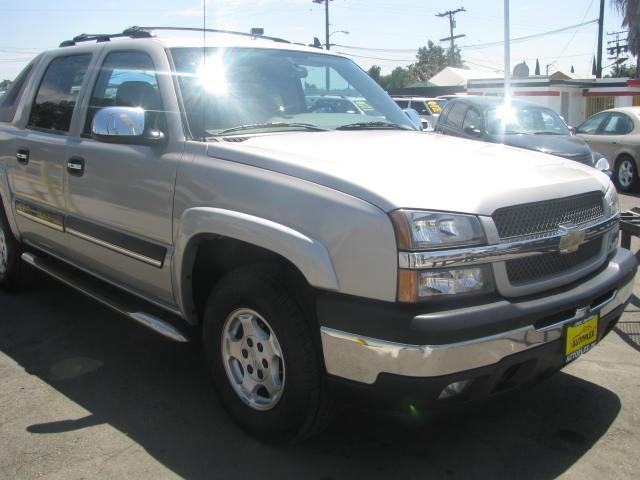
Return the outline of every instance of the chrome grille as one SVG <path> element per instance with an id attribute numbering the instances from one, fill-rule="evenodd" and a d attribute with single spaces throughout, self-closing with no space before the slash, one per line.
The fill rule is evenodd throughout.
<path id="1" fill-rule="evenodd" d="M 602 243 L 602 237 L 582 245 L 576 252 L 568 254 L 552 253 L 517 259 L 506 261 L 507 276 L 512 285 L 518 285 L 535 281 L 539 281 L 546 277 L 559 274 L 588 263 L 598 257 L 601 251 Z"/>
<path id="2" fill-rule="evenodd" d="M 569 224 L 578 225 L 599 219 L 604 216 L 603 205 L 603 194 L 598 191 L 560 199 L 532 203 L 502 208 L 495 211 L 492 217 L 501 238 L 517 237 L 552 232 L 556 231 L 561 224 Z"/>

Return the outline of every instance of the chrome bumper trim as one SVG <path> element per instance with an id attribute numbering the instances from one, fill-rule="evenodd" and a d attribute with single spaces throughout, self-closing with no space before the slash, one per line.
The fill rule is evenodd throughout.
<path id="1" fill-rule="evenodd" d="M 399 252 L 399 267 L 405 269 L 423 269 L 443 267 L 464 266 L 504 261 L 548 253 L 560 252 L 560 244 L 563 234 L 559 231 L 548 235 L 511 240 L 497 244 L 457 249 L 416 252 Z M 599 221 L 585 225 L 577 230 L 584 233 L 584 241 L 592 240 L 601 236 L 618 226 L 619 218 L 618 214 Z"/>
<path id="2" fill-rule="evenodd" d="M 633 281 L 631 281 L 613 293 L 611 297 L 592 309 L 586 308 L 578 309 L 573 317 L 538 330 L 531 326 L 521 328 L 499 334 L 467 341 L 442 345 L 415 345 L 398 343 L 361 336 L 321 326 L 321 338 L 327 372 L 332 375 L 367 384 L 375 383 L 379 374 L 384 372 L 409 377 L 433 377 L 465 371 L 498 363 L 504 357 L 555 341 L 562 337 L 564 325 L 597 312 L 605 316 L 628 301 L 633 291 Z"/>

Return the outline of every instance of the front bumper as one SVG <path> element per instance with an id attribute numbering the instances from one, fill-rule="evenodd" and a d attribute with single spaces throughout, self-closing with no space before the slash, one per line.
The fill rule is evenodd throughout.
<path id="1" fill-rule="evenodd" d="M 396 311 L 388 306 L 373 308 L 369 305 L 363 307 L 364 320 L 356 317 L 358 309 L 353 302 L 345 303 L 341 313 L 338 299 L 326 298 L 319 301 L 318 316 L 321 326 L 321 338 L 327 372 L 332 376 L 363 384 L 374 385 L 382 374 L 419 379 L 465 377 L 463 373 L 498 365 L 511 356 L 523 355 L 535 358 L 538 351 L 555 352 L 547 363 L 555 365 L 558 370 L 562 365 L 562 341 L 565 325 L 597 312 L 601 315 L 598 342 L 613 326 L 622 313 L 632 294 L 634 277 L 637 269 L 637 260 L 628 250 L 619 249 L 615 256 L 599 271 L 565 288 L 519 301 L 502 299 L 486 304 L 417 314 L 413 311 Z M 422 344 L 396 340 L 408 338 L 421 338 L 432 341 Z M 384 325 L 386 315 L 386 322 L 397 322 L 397 325 Z"/>

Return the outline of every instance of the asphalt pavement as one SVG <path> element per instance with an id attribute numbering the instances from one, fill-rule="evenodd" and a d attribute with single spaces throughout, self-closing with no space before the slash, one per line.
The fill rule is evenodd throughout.
<path id="1" fill-rule="evenodd" d="M 619 325 L 599 346 L 538 387 L 463 411 L 405 420 L 353 412 L 343 412 L 329 430 L 319 437 L 295 447 L 272 447 L 260 443 L 238 430 L 220 406 L 204 368 L 198 347 L 169 342 L 72 290 L 47 279 L 38 279 L 29 290 L 11 295 L 0 293 L 0 479 L 168 478 L 273 479 L 446 478 L 581 478 L 639 478 L 640 468 L 640 284 Z M 640 205 L 640 197 L 621 196 L 623 209 Z M 640 244 L 636 239 L 632 247 L 638 252 Z"/>

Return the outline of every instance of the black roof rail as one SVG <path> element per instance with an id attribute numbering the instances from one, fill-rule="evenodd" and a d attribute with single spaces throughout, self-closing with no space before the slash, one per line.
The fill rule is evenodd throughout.
<path id="1" fill-rule="evenodd" d="M 144 32 L 148 34 L 152 31 L 164 30 L 165 31 L 187 31 L 204 32 L 228 34 L 248 37 L 255 38 L 259 38 L 281 43 L 291 43 L 290 41 L 281 38 L 236 31 L 219 29 L 192 27 L 179 27 L 163 26 L 149 27 L 133 26 L 123 31 L 123 34 L 134 34 Z"/>
<path id="2" fill-rule="evenodd" d="M 59 47 L 64 47 L 73 46 L 81 42 L 96 41 L 97 43 L 110 41 L 113 38 L 120 38 L 124 37 L 133 38 L 148 38 L 152 37 L 151 33 L 146 31 L 133 31 L 129 32 L 130 28 L 121 33 L 107 34 L 88 34 L 84 33 L 76 36 L 73 39 L 64 41 L 60 43 Z"/>
<path id="3" fill-rule="evenodd" d="M 290 41 L 280 38 L 228 30 L 190 27 L 165 27 L 161 26 L 155 27 L 148 27 L 132 26 L 120 33 L 108 34 L 87 34 L 85 33 L 78 35 L 72 39 L 61 42 L 59 47 L 64 47 L 73 46 L 81 42 L 96 41 L 97 43 L 109 41 L 114 38 L 153 38 L 152 31 L 160 30 L 169 31 L 189 31 L 204 32 L 228 34 L 269 40 L 281 43 L 291 43 Z"/>

